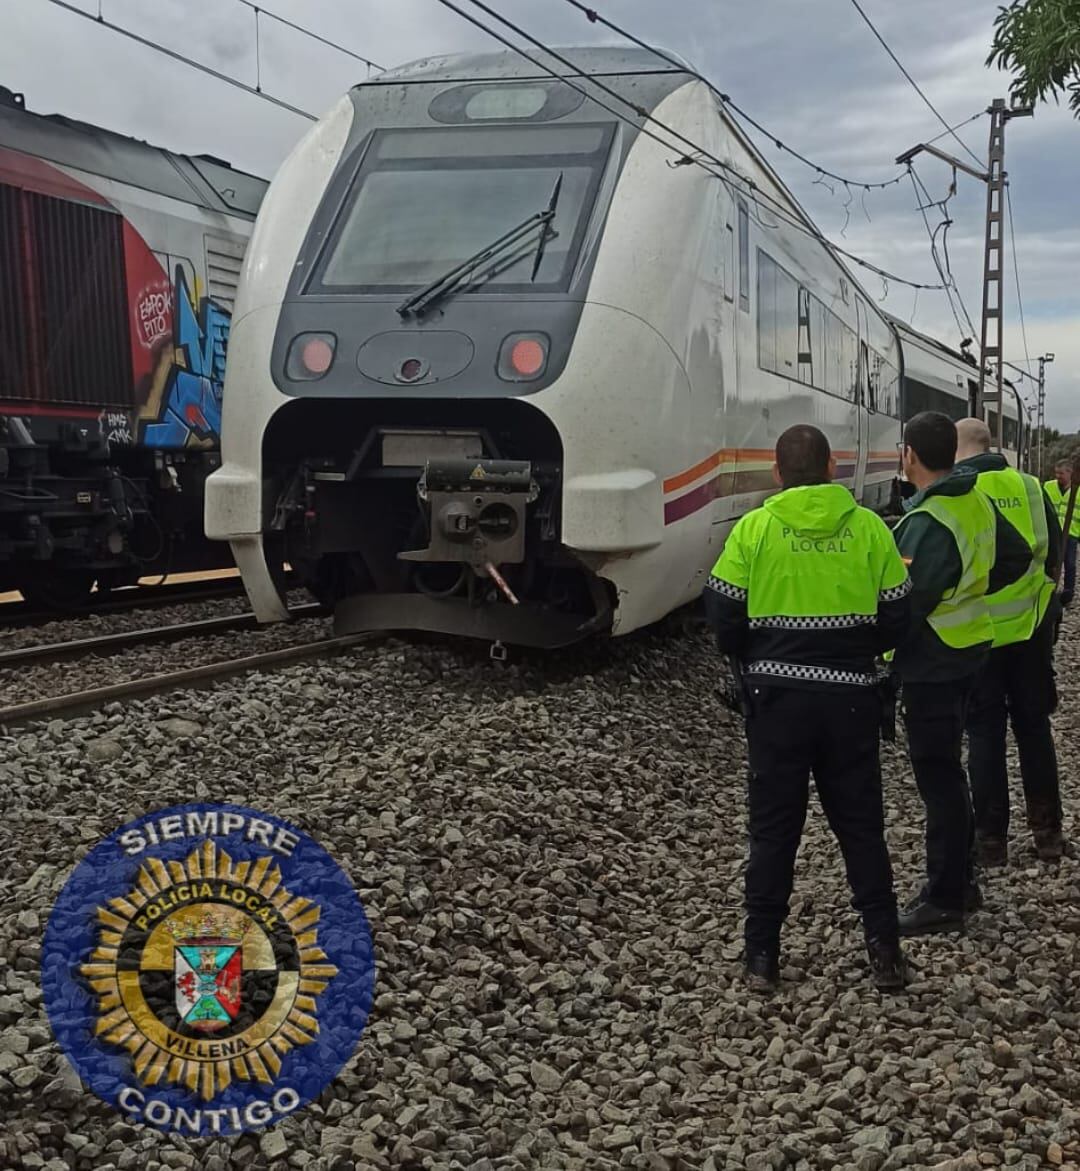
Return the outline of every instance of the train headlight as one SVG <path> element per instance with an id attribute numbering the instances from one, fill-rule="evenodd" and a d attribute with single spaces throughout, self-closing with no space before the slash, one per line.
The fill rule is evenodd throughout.
<path id="1" fill-rule="evenodd" d="M 508 381 L 532 381 L 542 376 L 548 362 L 549 340 L 546 335 L 518 333 L 510 335 L 504 340 L 500 352 L 498 364 L 498 376 Z"/>
<path id="2" fill-rule="evenodd" d="M 333 364 L 336 347 L 336 336 L 329 333 L 303 333 L 294 338 L 290 346 L 286 366 L 286 376 L 293 380 L 310 381 L 319 379 L 327 373 Z"/>

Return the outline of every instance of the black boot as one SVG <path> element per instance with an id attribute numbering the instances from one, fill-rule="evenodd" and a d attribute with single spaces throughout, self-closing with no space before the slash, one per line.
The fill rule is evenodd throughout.
<path id="1" fill-rule="evenodd" d="M 867 940 L 867 948 L 872 980 L 877 988 L 884 991 L 899 990 L 905 986 L 907 975 L 906 963 L 899 943 L 885 943 L 874 940 Z"/>
<path id="2" fill-rule="evenodd" d="M 779 983 L 779 960 L 777 954 L 766 952 L 757 952 L 747 955 L 744 968 L 744 979 L 752 991 L 763 992 L 770 992 L 775 990 Z"/>
<path id="3" fill-rule="evenodd" d="M 906 937 L 943 933 L 962 932 L 964 927 L 964 911 L 942 907 L 932 902 L 920 893 L 899 913 L 899 931 L 901 936 Z"/>
<path id="4" fill-rule="evenodd" d="M 1053 862 L 1060 861 L 1064 853 L 1064 839 L 1060 829 L 1034 829 L 1033 834 L 1034 844 L 1038 858 L 1042 861 Z"/>
<path id="5" fill-rule="evenodd" d="M 986 836 L 979 834 L 976 839 L 976 861 L 980 868 L 988 869 L 1006 866 L 1008 861 L 1007 841 L 1003 838 L 991 836 Z"/>

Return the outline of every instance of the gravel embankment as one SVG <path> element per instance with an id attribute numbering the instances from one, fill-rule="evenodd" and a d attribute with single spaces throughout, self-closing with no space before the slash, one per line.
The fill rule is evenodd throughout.
<path id="1" fill-rule="evenodd" d="M 882 997 L 868 983 L 838 854 L 814 803 L 798 868 L 796 899 L 786 933 L 785 989 L 770 1002 L 749 997 L 739 979 L 744 762 L 740 729 L 713 699 L 708 639 L 666 632 L 506 666 L 489 663 L 483 649 L 390 643 L 336 658 L 0 736 L 0 785 L 6 794 L 0 863 L 0 1167 L 121 1171 L 131 1168 L 471 1168 L 799 1169 L 1080 1165 L 1080 1022 L 1076 947 L 1080 924 L 1079 862 L 1039 866 L 1015 822 L 1013 866 L 984 884 L 989 903 L 963 938 L 937 938 L 909 948 L 918 976 L 906 996 Z M 72 1084 L 45 1022 L 36 967 L 49 906 L 74 862 L 99 838 L 148 809 L 197 800 L 232 801 L 286 817 L 323 843 L 355 881 L 373 928 L 378 966 L 375 1008 L 355 1059 L 315 1104 L 264 1135 L 195 1143 L 132 1127 Z M 920 803 L 901 754 L 887 755 L 889 832 L 902 899 L 917 886 L 922 857 Z M 1077 699 L 1067 694 L 1057 721 L 1069 826 L 1076 824 Z M 1060 679 L 1075 678 L 1080 622 L 1071 617 L 1060 648 Z"/>

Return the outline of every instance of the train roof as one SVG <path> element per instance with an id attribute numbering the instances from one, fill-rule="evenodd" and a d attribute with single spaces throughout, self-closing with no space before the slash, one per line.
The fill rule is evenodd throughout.
<path id="1" fill-rule="evenodd" d="M 421 58 L 386 71 L 362 85 L 392 82 L 397 83 L 537 78 L 551 79 L 550 75 L 519 54 L 508 50 L 495 50 L 488 52 L 458 53 Z M 574 63 L 577 72 L 568 72 L 562 62 L 538 49 L 528 49 L 530 54 L 565 76 L 596 76 L 687 73 L 693 75 L 697 72 L 680 56 L 666 49 L 658 51 L 679 62 L 684 68 L 676 69 L 651 50 L 634 47 L 556 46 L 553 50 Z"/>
<path id="2" fill-rule="evenodd" d="M 977 371 L 977 363 L 973 355 L 968 355 L 961 351 L 950 346 L 939 339 L 915 329 L 911 325 L 887 311 L 882 311 L 897 331 L 919 340 L 927 346 L 939 351 L 948 356 L 969 365 Z"/>
<path id="3" fill-rule="evenodd" d="M 0 86 L 0 146 L 40 159 L 173 198 L 207 210 L 254 219 L 269 183 L 264 179 L 235 168 L 211 155 L 187 156 L 57 114 L 43 115 L 27 110 L 22 95 Z"/>
<path id="4" fill-rule="evenodd" d="M 907 335 L 917 340 L 927 347 L 938 352 L 943 356 L 962 363 L 973 371 L 977 378 L 978 372 L 978 364 L 974 355 L 965 353 L 948 345 L 940 340 L 913 328 L 910 324 L 892 314 L 884 313 L 895 329 L 902 335 Z M 1014 384 L 1008 377 L 1002 380 L 1010 389 L 1014 389 Z"/>

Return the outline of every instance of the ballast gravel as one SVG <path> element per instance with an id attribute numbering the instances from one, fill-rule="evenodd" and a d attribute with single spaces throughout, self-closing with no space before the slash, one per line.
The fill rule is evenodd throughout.
<path id="1" fill-rule="evenodd" d="M 837 850 L 813 801 L 785 941 L 783 991 L 767 1000 L 747 993 L 739 978 L 745 763 L 739 724 L 716 703 L 708 635 L 673 623 L 627 639 L 499 665 L 473 645 L 385 642 L 346 655 L 12 731 L 0 740 L 0 1119 L 0 1168 L 48 1171 L 405 1168 L 725 1169 L 1080 1167 L 1079 862 L 1040 865 L 1026 839 L 1016 791 L 1011 865 L 984 880 L 987 905 L 962 937 L 938 937 L 910 945 L 915 980 L 904 995 L 882 996 L 869 985 Z M 129 1124 L 82 1090 L 50 1037 L 37 972 L 48 909 L 75 862 L 120 824 L 152 809 L 197 800 L 236 802 L 286 818 L 319 840 L 354 880 L 373 930 L 378 968 L 374 1010 L 355 1057 L 315 1103 L 263 1134 L 193 1142 Z M 902 750 L 886 750 L 888 831 L 902 899 L 919 885 L 922 810 Z M 1058 651 L 1063 704 L 1056 720 L 1068 831 L 1077 823 L 1077 698 L 1066 689 L 1077 675 L 1080 623 L 1070 615 Z"/>

